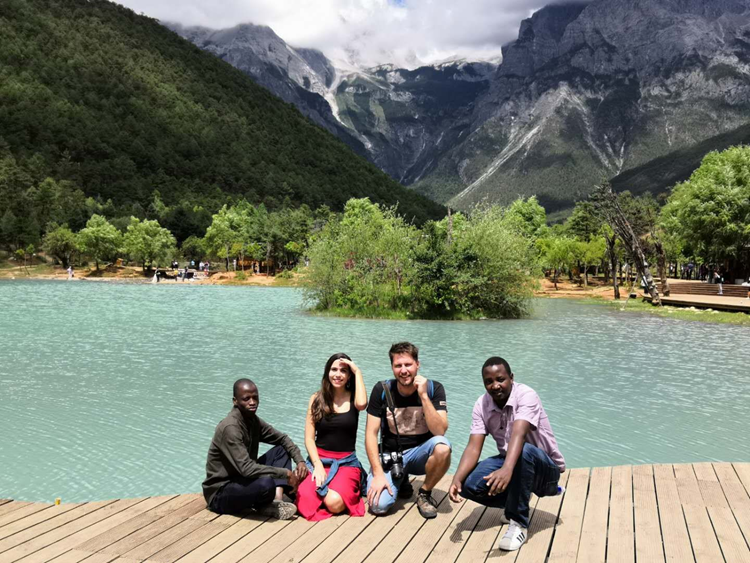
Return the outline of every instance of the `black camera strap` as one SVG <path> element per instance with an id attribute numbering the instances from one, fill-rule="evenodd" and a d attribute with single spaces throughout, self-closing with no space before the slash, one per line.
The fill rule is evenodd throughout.
<path id="1" fill-rule="evenodd" d="M 383 387 L 387 408 L 387 410 L 390 410 L 396 432 L 396 440 L 398 451 L 402 452 L 399 429 L 395 415 L 395 403 L 390 388 L 389 381 L 381 381 Z M 383 419 L 383 429 L 387 423 L 386 424 L 385 418 L 387 418 L 387 412 Z M 381 445 L 381 453 L 385 448 Z"/>

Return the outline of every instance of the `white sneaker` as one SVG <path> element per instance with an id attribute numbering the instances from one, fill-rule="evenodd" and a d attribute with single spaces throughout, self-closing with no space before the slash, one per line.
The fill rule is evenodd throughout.
<path id="1" fill-rule="evenodd" d="M 520 549 L 520 548 L 526 540 L 527 536 L 527 529 L 522 526 L 517 522 L 511 519 L 508 528 L 499 543 L 499 549 L 505 551 L 514 551 Z"/>

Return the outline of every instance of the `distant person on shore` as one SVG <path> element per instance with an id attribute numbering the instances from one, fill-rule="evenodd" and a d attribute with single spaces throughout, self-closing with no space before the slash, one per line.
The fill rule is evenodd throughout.
<path id="1" fill-rule="evenodd" d="M 436 381 L 430 381 L 419 374 L 418 348 L 409 342 L 393 344 L 389 352 L 393 379 L 377 383 L 373 388 L 367 409 L 368 414 L 365 435 L 365 447 L 371 467 L 367 485 L 367 496 L 370 511 L 376 515 L 384 515 L 393 507 L 396 497 L 409 498 L 414 494 L 408 475 L 426 475 L 417 495 L 417 507 L 422 517 L 429 519 L 437 517 L 437 504 L 431 494 L 432 490 L 446 473 L 450 465 L 451 445 L 445 436 L 448 426 L 446 397 L 444 387 Z M 378 434 L 381 434 L 382 444 L 378 445 Z"/>
<path id="2" fill-rule="evenodd" d="M 326 363 L 320 389 L 310 398 L 305 427 L 305 443 L 309 456 L 307 465 L 311 475 L 300 484 L 297 494 L 296 503 L 299 513 L 309 521 L 327 520 L 331 515 L 347 512 L 352 516 L 362 517 L 365 511 L 362 496 L 362 479 L 364 471 L 356 455 L 356 445 L 359 417 L 359 413 L 367 407 L 367 394 L 361 371 L 347 354 L 338 353 L 331 356 Z"/>
<path id="3" fill-rule="evenodd" d="M 259 404 L 259 394 L 257 386 L 247 378 L 235 381 L 233 389 L 233 409 L 217 426 L 208 453 L 206 468 L 207 476 L 202 486 L 208 509 L 221 514 L 237 514 L 249 509 L 254 509 L 260 514 L 280 519 L 289 519 L 297 512 L 293 503 L 283 501 L 283 493 L 293 494 L 299 484 L 307 475 L 308 471 L 299 449 L 287 435 L 276 430 L 256 415 Z M 260 442 L 275 446 L 258 458 Z M 297 466 L 292 471 L 292 461 Z"/>
<path id="4" fill-rule="evenodd" d="M 526 540 L 529 523 L 529 503 L 532 492 L 539 497 L 563 494 L 564 488 L 558 486 L 560 474 L 565 471 L 565 460 L 560 452 L 546 413 L 536 392 L 526 385 L 514 382 L 514 376 L 507 361 L 499 357 L 491 357 L 483 364 L 482 377 L 486 392 L 476 401 L 473 411 L 469 442 L 463 454 L 449 490 L 449 496 L 452 502 L 462 502 L 460 496 L 486 506 L 504 508 L 504 521 L 509 525 L 499 544 L 499 549 L 506 551 L 517 551 Z M 486 435 L 492 435 L 500 453 L 479 462 Z"/>
<path id="5" fill-rule="evenodd" d="M 73 279 L 74 277 L 74 271 L 71 265 L 69 265 L 67 269 L 68 279 Z"/>
<path id="6" fill-rule="evenodd" d="M 714 283 L 718 284 L 718 295 L 723 295 L 723 283 L 724 281 L 722 273 L 717 268 L 714 272 Z"/>

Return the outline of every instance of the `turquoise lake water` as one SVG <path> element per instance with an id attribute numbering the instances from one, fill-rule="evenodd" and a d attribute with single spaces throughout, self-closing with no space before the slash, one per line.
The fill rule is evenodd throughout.
<path id="1" fill-rule="evenodd" d="M 387 351 L 394 341 L 411 340 L 419 346 L 423 374 L 446 385 L 454 470 L 466 443 L 472 405 L 483 390 L 479 369 L 486 358 L 497 354 L 507 358 L 518 380 L 531 386 L 540 394 L 569 467 L 663 462 L 750 461 L 750 328 L 679 321 L 643 314 L 622 314 L 609 308 L 561 300 L 537 300 L 533 317 L 527 320 L 459 322 L 350 320 L 314 317 L 304 312 L 301 292 L 297 289 L 81 282 L 0 282 L 0 497 L 48 502 L 59 496 L 66 502 L 199 491 L 204 474 L 205 456 L 216 424 L 231 409 L 231 385 L 238 377 L 251 377 L 262 394 L 259 414 L 303 446 L 303 424 L 308 397 L 318 388 L 327 357 L 344 350 L 362 369 L 368 388 L 391 375 Z M 485 454 L 496 453 L 488 439 Z M 358 449 L 366 464 L 362 437 Z M 360 436 L 364 429 L 364 413 L 360 421 Z"/>

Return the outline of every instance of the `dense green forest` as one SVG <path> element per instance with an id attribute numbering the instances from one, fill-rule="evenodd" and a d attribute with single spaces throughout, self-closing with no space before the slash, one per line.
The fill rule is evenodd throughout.
<path id="1" fill-rule="evenodd" d="M 398 204 L 401 215 L 418 223 L 442 217 L 445 208 L 399 185 L 377 168 L 351 152 L 343 143 L 302 116 L 294 107 L 279 100 L 241 72 L 196 47 L 153 20 L 105 0 L 1 0 L 0 13 L 0 218 L 5 218 L 3 233 L 15 239 L 0 241 L 13 247 L 38 242 L 52 220 L 78 231 L 95 212 L 125 225 L 131 216 L 150 219 L 149 207 L 157 198 L 170 208 L 172 215 L 161 220 L 181 242 L 190 235 L 203 236 L 213 213 L 241 198 L 274 209 L 305 204 L 314 209 L 324 205 L 339 211 L 350 197 L 365 197 L 388 206 Z"/>
<path id="2" fill-rule="evenodd" d="M 621 173 L 610 180 L 613 189 L 617 191 L 627 190 L 635 195 L 650 193 L 655 196 L 669 193 L 674 185 L 688 179 L 699 167 L 704 157 L 712 151 L 722 151 L 734 146 L 750 144 L 750 125 L 743 125 L 729 132 L 712 137 L 689 147 L 677 150 Z"/>

